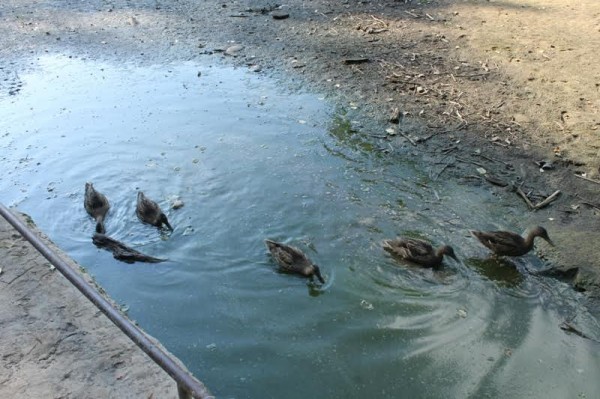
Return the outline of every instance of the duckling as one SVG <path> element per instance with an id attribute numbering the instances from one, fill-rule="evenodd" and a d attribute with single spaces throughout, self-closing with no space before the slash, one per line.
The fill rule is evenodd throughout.
<path id="1" fill-rule="evenodd" d="M 315 264 L 299 249 L 291 246 L 266 239 L 265 243 L 273 258 L 277 262 L 281 269 L 287 272 L 299 274 L 303 276 L 308 277 L 312 280 L 315 275 L 322 284 L 326 283 L 321 274 L 319 266 Z"/>
<path id="2" fill-rule="evenodd" d="M 485 232 L 473 230 L 469 232 L 482 243 L 486 247 L 490 249 L 495 255 L 502 256 L 522 256 L 529 252 L 533 247 L 535 237 L 540 237 L 547 241 L 550 245 L 555 246 L 549 237 L 547 232 L 542 226 L 537 226 L 530 230 L 525 238 L 518 234 L 507 231 L 493 231 Z"/>
<path id="3" fill-rule="evenodd" d="M 383 248 L 394 255 L 404 260 L 426 267 L 438 267 L 442 262 L 444 254 L 458 261 L 451 246 L 444 245 L 435 250 L 428 242 L 422 240 L 416 239 L 399 237 L 399 238 L 383 241 Z"/>
<path id="4" fill-rule="evenodd" d="M 88 214 L 96 220 L 96 233 L 105 234 L 104 219 L 110 207 L 110 205 L 105 195 L 95 190 L 92 183 L 86 182 L 85 187 L 84 206 Z"/>
<path id="5" fill-rule="evenodd" d="M 162 211 L 158 204 L 152 200 L 146 197 L 143 192 L 139 191 L 137 198 L 136 214 L 141 221 L 155 226 L 161 228 L 163 224 L 170 230 L 173 231 L 172 225 L 171 227 L 166 216 Z"/>

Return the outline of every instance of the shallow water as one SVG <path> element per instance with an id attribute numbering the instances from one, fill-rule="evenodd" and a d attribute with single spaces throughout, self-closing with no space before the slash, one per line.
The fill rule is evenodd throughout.
<path id="1" fill-rule="evenodd" d="M 220 398 L 495 397 L 594 397 L 600 388 L 600 349 L 597 343 L 563 332 L 557 325 L 571 317 L 589 336 L 599 329 L 596 321 L 579 306 L 579 296 L 565 284 L 525 273 L 544 266 L 533 254 L 509 264 L 486 259 L 487 251 L 468 236 L 467 229 L 506 227 L 518 230 L 519 211 L 501 203 L 484 189 L 434 179 L 410 153 L 385 155 L 354 132 L 361 129 L 351 118 L 315 95 L 278 89 L 276 82 L 235 69 L 191 63 L 165 66 L 118 66 L 49 55 L 38 60 L 31 73 L 20 76 L 21 90 L 15 95 L 0 95 L 1 201 L 31 215 L 41 229 L 90 272 L 111 296 L 128 308 L 129 315 L 179 357 Z M 84 183 L 90 181 L 111 200 L 106 233 L 149 255 L 168 258 L 163 264 L 123 264 L 90 243 L 95 226 L 82 207 Z M 381 249 L 381 241 L 399 234 L 418 236 L 453 246 L 461 262 L 447 261 L 441 272 L 400 265 Z M 294 276 L 277 273 L 264 245 L 264 237 L 299 245 L 323 269 L 327 284 L 320 288 Z M 176 230 L 169 234 L 139 223 L 134 213 L 137 189 L 160 203 Z M 186 204 L 179 210 L 169 209 L 170 201 L 178 197 Z"/>

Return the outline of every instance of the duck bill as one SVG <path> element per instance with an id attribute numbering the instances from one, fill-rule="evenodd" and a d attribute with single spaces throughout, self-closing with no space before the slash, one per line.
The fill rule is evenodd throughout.
<path id="1" fill-rule="evenodd" d="M 321 271 L 317 271 L 315 274 L 317 278 L 321 283 L 321 284 L 325 284 L 325 280 L 323 278 L 320 272 Z"/>
<path id="2" fill-rule="evenodd" d="M 456 255 L 453 254 L 449 256 L 457 262 L 459 262 L 459 260 Z"/>
<path id="3" fill-rule="evenodd" d="M 549 244 L 553 247 L 555 246 L 554 242 L 549 238 L 545 239 L 548 243 Z"/>

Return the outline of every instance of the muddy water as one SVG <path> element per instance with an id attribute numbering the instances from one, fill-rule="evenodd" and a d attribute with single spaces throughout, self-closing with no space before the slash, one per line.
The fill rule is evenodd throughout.
<path id="1" fill-rule="evenodd" d="M 492 397 L 593 397 L 600 388 L 600 347 L 595 342 L 565 333 L 557 326 L 569 318 L 590 335 L 596 334 L 598 323 L 578 305 L 579 297 L 565 284 L 526 273 L 545 267 L 533 254 L 509 264 L 485 258 L 488 252 L 468 236 L 467 229 L 505 227 L 521 230 L 519 210 L 498 201 L 489 191 L 445 181 L 407 152 L 387 155 L 355 133 L 364 129 L 341 111 L 315 95 L 285 91 L 273 82 L 240 70 L 194 64 L 149 67 L 118 66 L 51 56 L 37 60 L 31 73 L 20 76 L 20 92 L 0 97 L 1 201 L 29 214 L 52 239 L 83 265 L 143 328 L 158 338 L 221 398 Z M 84 182 L 90 181 L 111 200 L 106 226 L 108 234 L 149 255 L 168 258 L 163 264 L 123 264 L 90 243 L 94 225 L 82 207 Z M 400 265 L 380 248 L 381 240 L 399 234 L 417 236 L 453 246 L 461 262 L 448 261 L 440 272 Z M 267 237 L 298 245 L 323 269 L 327 283 L 320 288 L 296 277 L 277 273 L 262 241 Z M 139 223 L 134 213 L 137 189 L 160 203 L 176 230 L 169 234 Z M 185 206 L 175 211 L 168 205 L 179 197 Z"/>

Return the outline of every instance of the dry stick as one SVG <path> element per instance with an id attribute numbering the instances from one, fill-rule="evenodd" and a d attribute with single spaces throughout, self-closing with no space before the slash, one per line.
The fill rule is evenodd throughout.
<path id="1" fill-rule="evenodd" d="M 598 210 L 600 210 L 600 206 L 592 203 L 590 202 L 585 201 L 581 201 L 581 204 L 587 205 Z"/>
<path id="2" fill-rule="evenodd" d="M 473 161 L 458 157 L 456 157 L 456 160 L 460 161 L 464 163 L 468 163 L 473 164 L 480 167 L 484 168 L 485 166 L 480 163 Z"/>
<path id="3" fill-rule="evenodd" d="M 510 164 L 501 160 L 486 156 L 487 155 L 479 154 L 475 154 L 481 157 L 490 161 L 498 162 L 503 164 L 506 165 L 510 165 Z"/>
<path id="4" fill-rule="evenodd" d="M 384 21 L 375 17 L 374 15 L 370 15 L 372 19 L 373 18 L 376 21 L 380 22 L 382 24 L 387 27 L 388 25 L 389 24 Z"/>
<path id="5" fill-rule="evenodd" d="M 526 194 L 522 191 L 520 187 L 516 187 L 516 190 L 519 195 L 524 199 L 530 209 L 534 209 L 534 206 L 529 199 Z"/>
<path id="6" fill-rule="evenodd" d="M 534 210 L 540 209 L 544 207 L 555 200 L 559 195 L 561 192 L 562 191 L 558 190 L 556 191 L 544 200 L 533 207 Z"/>
<path id="7" fill-rule="evenodd" d="M 417 143 L 416 143 L 407 135 L 401 131 L 398 131 L 398 133 L 410 142 L 413 146 L 417 146 Z"/>
<path id="8" fill-rule="evenodd" d="M 600 184 L 600 181 L 599 181 L 592 179 L 576 174 L 573 174 L 577 177 L 584 180 L 592 182 L 598 184 Z"/>
<path id="9" fill-rule="evenodd" d="M 448 167 L 454 163 L 448 163 L 447 165 L 446 163 L 433 179 L 434 181 L 438 181 L 437 180 L 447 167 Z M 437 197 L 437 192 L 436 195 Z M 439 201 L 439 196 L 438 199 Z M 435 193 L 435 190 L 434 191 Z"/>

